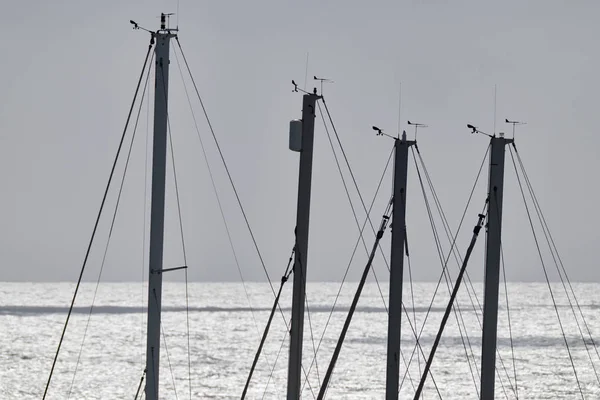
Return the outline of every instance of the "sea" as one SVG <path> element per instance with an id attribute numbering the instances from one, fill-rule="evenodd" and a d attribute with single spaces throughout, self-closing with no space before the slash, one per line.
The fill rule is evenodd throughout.
<path id="1" fill-rule="evenodd" d="M 600 399 L 600 358 L 594 339 L 600 340 L 600 285 L 595 283 L 572 283 L 578 306 L 568 287 L 558 283 L 501 283 L 498 335 L 496 399 Z M 268 283 L 195 283 L 165 282 L 163 289 L 162 340 L 159 390 L 161 399 L 240 399 L 280 282 L 276 282 L 271 289 Z M 47 393 L 46 399 L 134 399 L 144 373 L 147 288 L 143 282 L 131 283 L 82 283 Z M 71 283 L 5 283 L 0 283 L 0 399 L 42 399 L 75 286 Z M 385 397 L 388 285 L 369 282 L 364 288 L 329 385 L 327 399 L 381 399 Z M 465 282 L 459 293 L 458 302 L 449 319 L 425 385 L 423 398 L 478 399 L 481 344 L 481 326 L 482 284 Z M 308 282 L 303 354 L 303 399 L 316 398 L 358 284 L 354 282 Z M 436 282 L 405 284 L 403 295 L 406 311 L 401 318 L 402 344 L 400 398 L 412 399 L 437 332 L 449 297 L 449 286 L 444 282 L 436 290 Z M 247 399 L 285 399 L 286 392 L 291 286 L 291 280 L 284 287 L 281 300 L 248 390 Z M 415 330 L 420 332 L 420 349 L 416 347 Z M 143 386 L 137 398 L 143 398 Z"/>

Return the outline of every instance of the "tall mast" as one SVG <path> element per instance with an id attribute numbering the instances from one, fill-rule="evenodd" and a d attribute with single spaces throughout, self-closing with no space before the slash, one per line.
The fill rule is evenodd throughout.
<path id="1" fill-rule="evenodd" d="M 495 373 L 495 364 L 497 333 L 498 299 L 501 246 L 501 234 L 505 149 L 506 145 L 512 143 L 514 139 L 505 139 L 501 133 L 501 137 L 491 137 L 490 165 L 489 169 L 488 208 L 485 276 L 482 345 L 481 378 L 481 400 L 494 399 Z"/>
<path id="2" fill-rule="evenodd" d="M 417 142 L 406 140 L 406 132 L 403 132 L 402 139 L 395 139 L 394 189 L 391 249 L 391 258 L 389 292 L 388 339 L 387 350 L 386 391 L 386 400 L 398 400 L 400 346 L 402 301 L 403 273 L 404 252 L 406 237 L 405 223 L 406 209 L 406 193 L 408 158 L 408 148 Z"/>
<path id="3" fill-rule="evenodd" d="M 300 399 L 303 332 L 307 263 L 311 189 L 314 131 L 315 105 L 319 96 L 315 94 L 304 94 L 303 99 L 300 144 L 300 156 L 298 190 L 297 217 L 295 232 L 296 239 L 295 246 L 295 257 L 293 269 L 294 273 L 291 326 L 290 331 L 290 346 L 288 372 L 287 400 L 296 400 Z"/>
<path id="4" fill-rule="evenodd" d="M 146 400 L 158 400 L 159 378 L 161 305 L 163 260 L 164 217 L 165 203 L 165 185 L 167 141 L 168 95 L 169 59 L 170 39 L 174 36 L 165 24 L 165 15 L 161 13 L 161 29 L 152 35 L 156 37 L 155 58 L 155 85 L 154 118 L 151 208 L 148 293 L 147 353 L 146 358 Z"/>

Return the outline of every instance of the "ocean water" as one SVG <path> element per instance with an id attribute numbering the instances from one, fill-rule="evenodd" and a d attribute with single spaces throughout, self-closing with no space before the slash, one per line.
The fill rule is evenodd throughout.
<path id="1" fill-rule="evenodd" d="M 186 309 L 186 284 L 165 282 L 163 298 L 163 345 L 161 351 L 160 392 L 162 399 L 234 399 L 240 396 L 274 298 L 268 283 L 248 283 L 245 290 L 241 283 L 192 283 L 188 285 L 189 305 Z M 91 316 L 89 312 L 96 284 L 85 283 L 81 289 L 49 390 L 48 399 L 99 399 L 134 398 L 144 367 L 145 303 L 146 289 L 142 283 L 104 283 L 99 286 Z M 499 319 L 496 398 L 549 399 L 576 399 L 582 397 L 546 283 L 511 283 L 507 286 L 515 364 L 508 327 L 506 300 L 502 287 Z M 0 283 L 0 399 L 41 399 L 74 287 L 74 283 Z M 361 298 L 327 393 L 327 398 L 375 399 L 384 397 L 386 353 L 387 313 L 380 291 L 387 297 L 388 286 L 368 282 Z M 468 294 L 463 287 L 459 296 L 461 314 L 451 316 L 432 367 L 433 380 L 428 378 L 423 398 L 476 399 L 481 341 L 480 315 L 473 293 Z M 338 303 L 327 324 L 340 283 L 308 283 L 307 294 L 310 319 L 306 318 L 303 366 L 306 380 L 302 398 L 310 399 L 317 394 L 357 284 L 350 282 L 344 284 Z M 248 399 L 284 399 L 286 387 L 288 335 L 283 316 L 289 321 L 292 284 L 288 282 L 281 298 L 282 310 L 275 316 L 267 342 L 250 387 Z M 590 340 L 583 341 L 563 287 L 553 283 L 558 310 L 584 398 L 600 399 L 600 387 L 592 363 L 600 370 L 600 359 Z M 404 289 L 404 300 L 410 319 L 404 313 L 402 321 L 402 351 L 407 363 L 415 346 L 411 324 L 421 330 L 435 287 L 435 283 L 418 283 Z M 573 284 L 592 336 L 600 335 L 600 284 Z M 424 353 L 428 354 L 438 328 L 448 296 L 448 287 L 442 285 L 420 339 Z M 416 351 L 401 389 L 401 398 L 412 398 L 424 362 Z M 474 291 L 482 303 L 482 284 L 475 283 Z M 401 361 L 401 380 L 408 369 Z M 310 368 L 315 352 L 317 362 Z"/>

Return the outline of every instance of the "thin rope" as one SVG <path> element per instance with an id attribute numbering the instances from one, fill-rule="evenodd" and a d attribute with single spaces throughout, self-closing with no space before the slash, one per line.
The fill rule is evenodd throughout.
<path id="1" fill-rule="evenodd" d="M 508 321 L 509 327 L 509 335 L 510 339 L 512 360 L 515 377 L 515 386 L 513 386 L 509 375 L 503 362 L 501 357 L 500 359 L 502 367 L 503 367 L 508 379 L 510 385 L 518 400 L 517 380 L 516 375 L 516 367 L 514 353 L 514 349 L 512 335 L 512 328 L 510 318 L 510 310 L 508 300 L 508 293 L 506 281 L 505 263 L 504 258 L 503 249 L 500 225 L 498 231 L 500 239 L 500 257 L 503 275 L 507 308 Z M 501 217 L 500 212 L 498 206 L 498 201 L 496 198 L 495 205 L 495 211 L 497 220 L 501 222 Z M 483 255 L 487 261 L 487 247 L 486 249 L 486 254 Z M 500 358 L 500 356 L 498 348 L 496 348 L 496 352 Z M 494 192 L 494 196 L 496 197 L 498 193 Z M 498 371 L 496 372 L 500 378 Z M 501 378 L 499 382 L 502 382 Z"/>
<path id="2" fill-rule="evenodd" d="M 134 400 L 138 400 L 137 399 L 141 390 L 141 388 L 143 384 L 144 378 L 146 374 L 146 369 L 144 369 L 144 370 L 139 383 Z"/>
<path id="3" fill-rule="evenodd" d="M 339 288 L 330 311 L 322 333 L 317 346 L 317 354 L 320 348 L 334 311 L 336 306 L 351 265 L 363 235 L 368 220 L 366 217 L 362 225 L 352 253 L 349 261 L 347 265 Z M 370 214 L 380 189 L 390 163 L 393 153 L 393 147 L 389 155 L 382 174 L 368 210 L 366 214 Z M 314 362 L 314 358 L 309 367 L 308 372 L 310 373 Z"/>
<path id="4" fill-rule="evenodd" d="M 540 207 L 532 187 L 529 181 L 525 179 L 530 195 L 533 201 L 535 210 L 541 225 L 547 243 L 557 270 L 563 288 L 568 301 L 581 337 L 597 381 L 600 385 L 600 380 L 595 366 L 592 357 L 589 347 L 586 341 L 574 307 L 570 297 L 569 292 L 563 279 L 555 251 L 556 249 L 552 246 L 543 214 Z M 525 169 L 520 159 L 519 161 L 524 178 L 525 176 Z M 572 294 L 575 298 L 574 290 Z M 566 272 L 563 265 L 563 271 Z"/>
<path id="5" fill-rule="evenodd" d="M 598 349 L 595 343 L 588 325 L 572 285 L 557 248 L 550 230 L 540 206 L 532 186 L 525 168 L 515 144 L 513 141 L 513 145 L 518 162 L 519 160 L 524 177 L 533 197 L 534 203 L 540 211 L 543 224 L 545 226 L 553 248 L 559 262 L 572 294 L 590 339 L 598 357 L 600 360 L 600 354 L 598 353 Z"/>
<path id="6" fill-rule="evenodd" d="M 347 186 L 339 161 L 328 127 L 325 121 L 324 116 L 319 103 L 317 103 L 319 110 L 330 145 L 338 171 L 340 175 L 345 191 L 348 200 L 352 211 L 355 222 L 360 232 L 361 228 L 354 205 Z M 371 270 L 383 304 L 387 313 L 387 306 L 375 269 L 374 264 Z M 363 235 L 359 238 L 362 242 L 365 252 L 368 257 L 369 251 Z M 343 148 L 338 139 L 339 145 L 343 153 Z M 386 261 L 388 272 L 391 271 Z M 359 191 L 358 186 L 355 185 L 357 191 Z M 350 169 L 349 163 L 348 168 Z M 380 251 L 381 247 L 379 247 Z"/>
<path id="7" fill-rule="evenodd" d="M 178 214 L 184 264 L 186 267 L 184 272 L 185 276 L 185 290 L 186 312 L 186 324 L 188 371 L 188 379 L 189 395 L 191 400 L 192 394 L 191 365 L 190 340 L 189 302 L 188 279 L 188 266 L 186 249 L 184 235 L 182 214 L 181 209 L 179 192 L 174 152 L 174 148 L 172 140 L 172 135 L 169 116 L 167 113 L 168 134 L 172 164 L 174 183 L 176 195 L 177 208 Z M 164 83 L 164 75 L 163 77 L 163 85 Z"/>
<path id="8" fill-rule="evenodd" d="M 518 400 L 518 385 L 516 364 L 516 360 L 514 352 L 514 348 L 512 331 L 512 327 L 510 315 L 509 298 L 508 292 L 506 275 L 505 262 L 502 243 L 500 243 L 501 258 L 502 264 L 502 269 L 506 301 L 508 325 L 511 350 L 512 360 L 514 375 L 514 390 L 516 398 Z"/>
<path id="9" fill-rule="evenodd" d="M 532 187 L 529 181 L 525 179 L 530 195 L 534 204 L 534 207 L 542 228 L 543 233 L 550 251 L 552 257 L 559 277 L 577 326 L 582 340 L 594 372 L 597 381 L 600 385 L 600 380 L 588 345 L 586 341 L 574 307 L 566 285 L 562 276 L 557 257 L 555 253 L 556 248 L 552 246 L 543 214 L 540 207 Z M 520 160 L 521 172 L 525 178 L 525 171 L 522 163 Z M 575 299 L 574 290 L 572 294 Z M 563 265 L 563 271 L 566 271 Z"/>
<path id="10" fill-rule="evenodd" d="M 261 353 L 269 331 L 272 321 L 274 315 L 276 311 L 280 296 L 282 292 L 283 287 L 289 278 L 291 274 L 290 266 L 292 262 L 295 251 L 295 246 L 294 246 L 284 273 L 282 277 L 279 289 L 273 305 L 265 328 L 256 353 L 246 381 L 246 383 L 241 396 L 241 400 L 244 400 L 248 389 L 256 366 Z"/>
<path id="11" fill-rule="evenodd" d="M 286 328 L 286 332 L 282 340 L 273 365 L 270 372 L 263 394 L 261 398 L 262 399 L 264 400 L 270 382 L 273 376 L 276 365 L 280 355 L 283 348 L 283 346 L 287 339 L 288 335 L 288 331 Z"/>
<path id="12" fill-rule="evenodd" d="M 169 138 L 170 150 L 172 162 L 174 182 L 175 187 L 180 230 L 184 263 L 184 266 L 188 267 L 182 217 L 177 176 L 176 171 L 174 151 L 169 117 L 167 114 L 167 119 L 169 131 L 168 134 Z M 188 369 L 188 377 L 189 395 L 191 400 L 192 394 L 191 365 L 190 342 L 190 332 L 189 309 L 188 273 L 188 268 L 185 268 L 184 275 L 185 273 L 185 290 L 186 312 L 186 325 Z"/>
<path id="13" fill-rule="evenodd" d="M 294 248 L 295 250 L 295 258 L 298 262 L 300 274 L 299 278 L 302 283 L 302 287 L 306 287 L 306 277 L 303 273 L 305 268 L 302 265 L 302 256 L 296 240 Z M 306 372 L 301 361 L 301 367 L 303 374 L 304 372 L 305 379 L 314 398 L 315 396 L 311 385 L 309 381 L 309 376 Z M 292 269 L 294 276 L 296 273 L 296 265 L 294 265 Z M 296 233 L 295 229 L 293 233 Z M 301 390 L 302 391 L 304 387 L 302 387 Z M 306 292 L 305 295 L 306 298 Z M 312 336 L 312 330 L 311 333 Z"/>
<path id="14" fill-rule="evenodd" d="M 323 400 L 326 391 L 338 357 L 340 352 L 347 332 L 363 288 L 379 243 L 387 227 L 391 213 L 393 202 L 393 197 L 388 203 L 384 212 L 376 238 L 367 263 L 365 267 L 355 294 L 349 311 L 336 346 L 318 395 L 317 400 Z"/>
<path id="15" fill-rule="evenodd" d="M 255 237 L 248 220 L 247 216 L 243 207 L 232 177 L 226 162 L 214 130 L 195 81 L 185 55 L 182 48 L 178 37 L 175 37 L 192 82 L 206 119 L 213 138 L 226 172 L 239 206 L 247 227 L 255 248 L 270 287 L 274 296 L 276 296 L 276 294 L 261 253 L 258 247 Z"/>
<path id="16" fill-rule="evenodd" d="M 317 356 L 314 338 L 312 325 L 311 316 L 308 299 L 305 292 L 305 300 L 306 306 L 309 325 L 310 334 L 315 362 L 315 366 L 317 377 L 317 381 L 319 386 L 321 385 L 320 376 L 318 366 Z"/>
<path id="17" fill-rule="evenodd" d="M 173 390 L 174 390 L 175 398 L 178 399 L 175 382 L 174 375 L 170 358 L 166 339 L 166 335 L 165 335 L 163 326 L 161 323 L 161 332 L 165 349 L 165 353 L 167 357 L 168 364 L 172 380 Z M 153 288 L 153 295 L 157 306 L 158 308 L 158 301 L 155 288 L 154 290 Z M 157 382 L 157 390 L 158 388 L 158 381 L 159 380 L 155 379 Z M 153 369 L 154 367 L 154 361 L 153 363 Z M 156 377 L 156 374 L 154 374 L 154 377 Z M 155 393 L 158 393 L 158 389 L 157 392 Z"/>
<path id="18" fill-rule="evenodd" d="M 452 241 L 451 249 L 455 247 L 458 234 L 459 233 L 465 219 L 466 214 L 469 207 L 477 184 L 491 146 L 488 146 L 483 158 L 465 206 L 459 224 Z M 427 321 L 430 314 L 443 276 L 443 272 L 441 272 L 437 282 L 436 287 L 425 316 L 418 335 L 416 337 L 418 342 L 422 335 Z M 417 349 L 416 345 L 412 351 L 409 361 L 409 366 L 412 362 L 412 360 Z M 447 264 L 451 254 L 449 252 L 444 263 Z M 406 379 L 406 371 L 405 373 L 402 382 Z"/>
<path id="19" fill-rule="evenodd" d="M 452 242 L 452 236 L 453 238 L 452 230 L 449 224 L 442 206 L 423 158 L 418 145 L 415 145 L 416 151 L 426 179 L 428 183 L 433 196 L 434 202 L 441 218 L 443 228 L 449 242 Z M 477 319 L 479 320 L 479 313 L 482 309 L 469 273 L 466 270 L 465 275 L 468 285 L 465 287 Z M 462 262 L 462 257 L 459 249 L 453 245 L 451 250 L 459 269 Z M 475 306 L 473 299 L 474 296 L 476 304 L 477 302 L 478 310 Z M 487 151 L 484 157 L 484 162 L 487 155 Z M 484 164 L 482 163 L 479 173 Z M 471 289 L 473 293 L 472 297 L 471 293 Z"/>
<path id="20" fill-rule="evenodd" d="M 174 52 L 180 74 L 190 110 L 194 123 L 196 132 L 198 137 L 206 167 L 211 181 L 213 192 L 216 198 L 220 213 L 225 229 L 229 244 L 238 272 L 248 304 L 250 308 L 252 318 L 256 329 L 259 340 L 261 335 L 255 313 L 241 268 L 240 264 L 227 221 L 219 194 L 217 190 L 212 169 L 209 163 L 205 147 L 200 132 L 189 94 L 183 75 L 177 52 Z M 270 368 L 270 363 L 267 356 L 265 354 L 265 360 Z"/>
<path id="21" fill-rule="evenodd" d="M 411 299 L 412 309 L 413 313 L 414 325 L 417 326 L 417 322 L 415 305 L 414 294 L 414 288 L 413 284 L 411 259 L 409 255 L 408 234 L 408 230 L 405 225 L 405 251 L 408 265 L 409 281 L 411 295 Z M 422 369 L 421 368 L 421 355 L 418 353 L 417 357 L 419 376 L 421 376 Z M 410 317 L 408 314 L 408 319 L 410 322 Z M 399 126 L 400 128 L 400 121 Z"/>
<path id="22" fill-rule="evenodd" d="M 401 353 L 403 360 L 405 364 L 406 368 L 405 372 L 399 386 L 398 393 L 403 386 L 405 380 L 408 374 L 409 380 L 414 390 L 416 390 L 412 377 L 410 376 L 409 369 L 412 357 L 417 348 L 419 349 L 419 353 L 425 361 L 427 359 L 420 343 L 419 337 L 416 331 L 416 323 L 414 327 L 410 319 L 410 315 L 403 303 L 402 307 L 414 337 L 415 337 L 416 343 L 415 347 L 411 356 L 411 360 L 407 363 L 402 352 Z M 437 384 L 434 378 L 433 372 L 430 369 L 429 375 L 439 398 L 442 399 L 441 393 Z"/>
<path id="23" fill-rule="evenodd" d="M 374 235 L 376 232 L 375 228 L 371 219 L 367 212 L 367 209 L 362 195 L 349 162 L 332 118 L 327 105 L 324 97 L 322 97 L 322 100 L 331 125 L 335 135 L 337 141 L 353 182 L 355 188 L 359 197 L 363 210 L 367 216 L 367 221 L 368 221 L 372 231 Z M 379 249 L 387 268 L 389 273 L 390 269 L 389 264 L 385 255 L 380 245 Z"/>
<path id="24" fill-rule="evenodd" d="M 410 375 L 409 366 L 406 362 L 402 351 L 399 351 L 406 365 L 406 373 L 408 376 L 412 386 L 414 387 L 413 379 Z M 416 332 L 413 327 L 410 321 L 410 317 L 407 312 L 403 302 L 401 302 L 401 307 L 404 311 L 407 316 L 407 320 L 416 338 Z M 436 390 L 439 397 L 442 398 L 441 394 L 433 376 L 433 374 L 430 370 L 429 373 Z M 421 353 L 425 359 L 425 357 L 420 344 L 417 339 L 415 347 L 417 345 Z M 400 200 L 403 207 L 406 203 L 406 199 L 402 195 Z M 401 385 L 399 385 L 398 392 L 400 391 Z M 405 250 L 407 252 L 408 247 L 406 247 Z M 413 313 L 414 311 L 414 302 L 413 304 Z M 406 226 L 404 228 L 406 231 Z M 406 242 L 406 235 L 405 240 Z"/>
<path id="25" fill-rule="evenodd" d="M 441 218 L 443 227 L 449 242 L 452 242 L 451 235 L 451 229 L 448 223 L 440 201 L 430 176 L 427 170 L 417 145 L 416 150 L 422 165 L 424 173 L 434 200 L 434 203 Z M 459 304 L 457 300 L 457 307 L 466 337 L 471 354 L 472 361 L 475 367 L 474 369 L 477 375 L 477 381 L 480 377 L 479 370 L 470 339 L 467 333 L 467 329 Z M 459 268 L 462 262 L 462 258 L 458 249 L 454 246 L 450 251 L 449 255 L 453 254 Z M 482 326 L 473 299 L 469 290 L 469 285 L 466 285 L 465 288 L 475 314 L 481 327 Z M 465 276 L 468 284 L 470 284 L 476 301 L 481 312 L 481 305 L 477 297 L 476 293 L 467 270 Z M 496 351 L 499 360 L 511 386 L 510 375 L 509 375 L 500 352 Z M 498 378 L 506 398 L 508 397 L 502 378 L 498 371 Z M 446 267 L 446 282 L 449 292 L 450 288 L 448 283 L 448 279 L 452 282 L 448 269 Z M 474 377 L 473 381 L 478 393 L 477 382 Z M 471 369 L 469 357 L 467 352 L 467 359 L 469 363 L 469 368 Z M 459 323 L 459 332 L 462 336 L 462 332 Z M 413 154 L 414 157 L 414 149 Z"/>
<path id="26" fill-rule="evenodd" d="M 340 175 L 345 191 L 348 200 L 350 205 L 357 228 L 358 228 L 360 232 L 361 226 L 357 216 L 356 210 L 352 201 L 339 161 L 328 127 L 325 121 L 324 116 L 319 103 L 317 103 L 319 110 L 330 145 L 338 171 Z M 388 311 L 387 305 L 375 270 L 374 264 L 371 270 L 379 293 L 386 312 Z M 359 238 L 362 242 L 365 252 L 368 257 L 369 251 L 363 235 Z M 343 149 L 340 141 L 338 142 L 342 151 Z M 391 271 L 386 261 L 388 272 Z M 359 191 L 358 186 L 356 186 L 356 190 Z M 379 248 L 381 251 L 381 246 Z M 349 164 L 348 167 L 350 170 Z"/>
<path id="27" fill-rule="evenodd" d="M 585 398 L 581 387 L 575 366 L 564 330 L 551 286 L 537 237 L 529 209 L 518 172 L 517 174 L 516 174 L 522 196 L 530 225 L 542 267 L 553 304 L 559 325 L 567 351 L 574 374 L 580 394 L 583 400 Z M 512 149 L 509 146 L 511 157 L 515 171 L 517 171 Z"/>
<path id="28" fill-rule="evenodd" d="M 148 49 L 132 102 L 114 161 L 111 170 L 100 207 L 97 216 L 81 269 L 65 323 L 61 335 L 46 385 L 42 399 L 44 400 L 47 394 L 59 354 L 74 305 L 92 246 L 102 213 L 117 163 L 125 137 L 129 123 L 134 107 L 135 103 L 143 77 L 154 41 L 153 37 L 148 48 Z"/>
<path id="29" fill-rule="evenodd" d="M 139 119 L 144 101 L 150 72 L 150 68 L 149 67 L 145 82 L 131 139 L 121 180 L 117 198 L 113 214 L 106 244 L 103 254 L 103 256 L 98 275 L 93 296 L 84 331 L 77 359 L 67 397 L 69 400 L 71 395 L 74 385 L 83 350 L 83 349 L 95 304 L 100 283 L 114 227 L 127 172 L 137 130 Z M 150 62 L 152 62 L 152 56 Z"/>
<path id="30" fill-rule="evenodd" d="M 146 101 L 146 126 L 145 149 L 144 174 L 144 196 L 143 219 L 142 244 L 141 286 L 141 307 L 144 312 L 140 313 L 140 363 L 144 365 L 144 361 L 146 350 L 144 340 L 144 331 L 146 318 L 144 318 L 147 313 L 144 308 L 147 307 L 147 301 L 146 297 L 147 289 L 145 285 L 146 257 L 146 250 L 147 214 L 148 216 L 147 199 L 148 181 L 149 159 L 148 154 L 150 153 L 149 149 L 150 111 L 150 101 Z M 148 87 L 148 96 L 150 96 L 151 87 Z M 152 62 L 150 69 L 152 69 Z"/>
<path id="31" fill-rule="evenodd" d="M 458 291 L 472 251 L 477 239 L 480 230 L 484 222 L 485 216 L 484 214 L 478 214 L 478 221 L 473 231 L 473 235 L 459 274 L 457 277 L 453 290 L 442 320 L 428 359 L 418 388 L 413 399 L 418 400 L 422 391 L 427 377 L 427 373 L 429 370 L 433 361 L 437 347 L 440 341 L 447 321 L 450 314 Z"/>
<path id="32" fill-rule="evenodd" d="M 443 227 L 449 241 L 452 242 L 452 231 L 446 217 L 442 206 L 434 186 L 419 149 L 418 146 L 415 146 L 427 181 L 428 181 L 430 189 L 433 195 L 435 205 L 441 218 Z M 468 271 L 465 271 L 465 276 L 467 284 L 465 288 L 480 328 L 482 328 L 482 323 L 480 317 L 480 311 L 482 314 L 482 307 L 471 279 Z M 497 349 L 496 353 L 499 361 L 513 391 L 515 391 L 515 389 L 512 385 L 509 374 L 501 354 Z M 454 245 L 451 250 L 459 268 L 462 262 L 462 257 L 459 249 Z M 505 397 L 508 397 L 504 388 L 502 378 L 498 373 L 498 378 L 504 391 Z M 479 375 L 479 371 L 475 357 L 473 360 L 478 377 Z M 483 162 L 480 168 L 480 173 L 483 166 Z M 478 304 L 476 309 L 475 302 Z M 473 293 L 471 296 L 471 290 Z"/>
<path id="33" fill-rule="evenodd" d="M 435 242 L 442 268 L 447 288 L 449 293 L 452 294 L 452 281 L 447 266 L 444 261 L 443 250 L 431 208 L 417 160 L 414 148 L 411 148 L 416 171 L 420 185 Z M 455 317 L 469 368 L 478 397 L 479 397 L 479 393 L 475 377 L 469 356 L 474 360 L 475 360 L 474 352 L 467 331 L 466 325 L 464 321 L 458 300 L 455 300 L 452 305 L 452 310 Z"/>

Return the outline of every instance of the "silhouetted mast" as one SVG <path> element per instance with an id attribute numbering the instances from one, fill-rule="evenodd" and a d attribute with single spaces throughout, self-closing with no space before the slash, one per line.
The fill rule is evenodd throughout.
<path id="1" fill-rule="evenodd" d="M 505 146 L 513 142 L 513 139 L 505 139 L 504 134 L 500 132 L 500 137 L 491 136 L 490 168 L 489 166 L 488 209 L 486 251 L 483 316 L 482 350 L 481 367 L 481 400 L 494 399 L 497 334 L 498 301 L 501 246 L 501 238 L 502 216 Z M 480 132 L 476 128 L 474 131 Z"/>
<path id="2" fill-rule="evenodd" d="M 310 209 L 313 150 L 315 107 L 316 102 L 319 98 L 315 90 L 313 94 L 307 93 L 303 95 L 302 121 L 292 121 L 290 125 L 290 149 L 300 153 L 297 212 L 297 219 L 295 231 L 295 252 L 293 281 L 292 312 L 290 334 L 290 343 L 288 375 L 287 400 L 299 400 L 301 389 L 302 348 L 303 340 L 304 315 L 308 244 Z"/>
<path id="3" fill-rule="evenodd" d="M 148 319 L 146 365 L 146 386 L 145 391 L 147 400 L 158 400 L 161 320 L 161 307 L 163 260 L 164 218 L 165 206 L 165 187 L 167 140 L 169 57 L 170 39 L 176 35 L 166 27 L 166 14 L 161 14 L 161 29 L 152 34 L 156 40 L 155 55 L 155 88 L 154 111 L 154 130 L 153 141 L 151 209 L 149 264 L 148 295 Z"/>
<path id="4" fill-rule="evenodd" d="M 404 256 L 406 237 L 405 221 L 406 211 L 406 197 L 408 154 L 409 147 L 417 142 L 406 140 L 406 132 L 403 132 L 401 139 L 395 139 L 395 152 L 392 225 L 390 277 L 389 288 L 389 305 L 387 349 L 386 390 L 386 400 L 397 400 L 399 388 L 399 371 L 402 305 L 403 271 Z"/>

